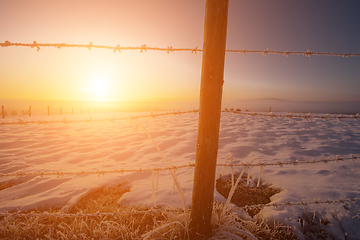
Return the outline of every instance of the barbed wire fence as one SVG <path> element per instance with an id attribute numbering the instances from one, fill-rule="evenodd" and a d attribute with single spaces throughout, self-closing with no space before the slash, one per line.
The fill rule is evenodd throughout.
<path id="1" fill-rule="evenodd" d="M 0 43 L 0 47 L 9 47 L 11 46 L 36 48 L 38 52 L 43 47 L 52 47 L 60 49 L 63 48 L 85 48 L 90 50 L 93 49 L 106 49 L 113 50 L 114 53 L 118 52 L 131 50 L 136 51 L 140 51 L 140 53 L 151 51 L 161 51 L 169 53 L 172 52 L 190 52 L 192 53 L 203 52 L 203 50 L 197 47 L 193 48 L 175 48 L 171 46 L 165 47 L 150 47 L 145 44 L 138 47 L 133 47 L 129 46 L 123 47 L 118 44 L 117 46 L 96 45 L 91 42 L 88 44 L 78 44 L 56 43 L 38 43 L 34 40 L 33 43 L 15 43 L 8 41 L 3 42 L 5 43 Z M 231 53 L 238 53 L 244 55 L 247 53 L 260 53 L 265 56 L 269 54 L 278 54 L 286 56 L 293 55 L 302 55 L 307 57 L 316 56 L 330 56 L 353 57 L 360 57 L 360 54 L 352 53 L 343 53 L 321 52 L 314 52 L 310 50 L 305 51 L 279 51 L 267 49 L 265 50 L 248 50 L 245 48 L 242 50 L 225 50 L 226 52 Z"/>
<path id="2" fill-rule="evenodd" d="M 176 116 L 177 115 L 189 113 L 195 113 L 195 114 L 199 112 L 198 110 L 191 110 L 187 111 L 176 111 L 161 113 L 154 113 L 142 115 L 133 116 L 125 117 L 117 117 L 113 116 L 112 118 L 96 119 L 88 118 L 90 119 L 70 120 L 66 120 L 68 119 L 64 118 L 61 120 L 45 120 L 29 121 L 25 121 L 20 118 L 19 117 L 18 121 L 12 122 L 8 121 L 4 122 L 0 122 L 0 125 L 4 125 L 23 124 L 32 124 L 36 123 L 41 125 L 41 124 L 62 123 L 66 124 L 73 123 L 85 123 L 106 122 L 108 121 L 114 123 L 115 121 L 128 120 L 132 120 L 144 118 L 152 118 L 170 115 Z"/>
<path id="3" fill-rule="evenodd" d="M 297 118 L 306 119 L 310 121 L 312 120 L 310 119 L 320 119 L 324 120 L 331 119 L 335 119 L 339 121 L 343 119 L 354 119 L 355 121 L 360 118 L 360 114 L 359 113 L 355 114 L 332 114 L 328 113 L 324 114 L 316 114 L 306 113 L 308 114 L 296 113 L 278 114 L 271 112 L 266 113 L 262 112 L 259 113 L 255 112 L 241 112 L 240 108 L 236 110 L 232 109 L 228 110 L 228 108 L 221 112 L 230 112 L 234 114 L 245 115 L 255 117 L 255 118 L 260 116 L 263 117 L 276 118 L 274 119 L 281 118 L 288 118 L 290 122 L 292 118 Z"/>
<path id="4" fill-rule="evenodd" d="M 19 171 L 12 173 L 0 173 L 0 177 L 17 177 L 15 178 L 26 176 L 38 176 L 42 177 L 49 176 L 53 176 L 62 177 L 68 175 L 75 175 L 79 176 L 92 175 L 96 175 L 100 176 L 102 175 L 116 173 L 120 174 L 136 172 L 155 172 L 173 170 L 178 170 L 184 168 L 191 168 L 195 167 L 195 164 L 189 162 L 188 164 L 180 165 L 172 165 L 168 167 L 143 168 L 131 169 L 123 169 L 105 170 L 83 171 L 45 171 L 37 172 Z M 335 162 L 352 161 L 359 160 L 360 156 L 351 154 L 349 157 L 343 157 L 337 156 L 334 158 L 328 158 L 322 159 L 301 161 L 297 160 L 279 161 L 272 163 L 258 162 L 260 163 L 248 163 L 226 164 L 228 163 L 220 164 L 215 165 L 221 167 L 258 167 L 275 166 L 282 167 L 286 165 L 291 165 L 296 166 L 302 164 L 310 164 Z"/>
<path id="5" fill-rule="evenodd" d="M 165 48 L 149 47 L 145 44 L 138 47 L 123 47 L 118 44 L 117 46 L 95 45 L 91 42 L 88 44 L 46 43 L 38 43 L 34 40 L 33 43 L 14 43 L 7 41 L 0 43 L 0 47 L 9 47 L 11 46 L 36 48 L 38 52 L 42 47 L 69 48 L 104 49 L 114 50 L 113 53 L 130 50 L 144 52 L 150 51 L 177 52 L 190 52 L 196 54 L 203 51 L 197 47 L 193 48 L 173 48 L 171 45 Z M 101 175 L 114 173 L 119 174 L 134 172 L 148 172 L 159 173 L 159 171 L 167 171 L 171 170 L 175 171 L 182 168 L 191 168 L 195 166 L 192 162 L 184 165 L 155 168 L 133 169 L 120 169 L 105 171 L 95 170 L 97 171 L 71 171 L 67 172 L 59 171 L 49 172 L 51 171 L 32 172 L 20 171 L 13 173 L 0 173 L 0 177 L 40 176 L 40 177 L 49 176 L 56 176 L 61 177 L 67 175 L 71 175 L 84 176 L 92 174 Z M 261 169 L 266 166 L 277 166 L 282 167 L 286 165 L 298 166 L 300 164 L 309 164 L 335 162 L 350 160 L 353 161 L 359 159 L 359 156 L 350 155 L 350 157 L 339 157 L 305 161 L 292 160 L 272 163 L 266 163 L 259 161 L 259 163 L 251 163 L 226 164 L 217 164 L 217 166 L 230 167 L 233 171 L 233 167 L 241 167 L 250 171 L 251 167 L 260 167 Z M 353 115 L 341 115 L 328 114 L 324 115 L 298 114 L 290 114 L 257 113 L 242 112 L 237 110 L 228 110 L 226 109 L 222 112 L 231 112 L 234 114 L 246 115 L 255 117 L 286 118 L 290 120 L 293 118 L 300 118 L 309 120 L 314 119 L 337 119 L 338 121 L 342 119 L 354 119 L 355 121 L 359 118 L 359 114 Z M 104 121 L 114 122 L 118 120 L 132 120 L 140 118 L 182 114 L 187 113 L 198 113 L 198 110 L 175 112 L 118 118 L 103 119 L 69 120 L 64 119 L 52 121 L 24 121 L 20 119 L 16 122 L 1 122 L 0 125 L 11 124 L 25 124 L 36 123 L 40 124 L 55 123 L 70 123 L 87 122 L 91 123 L 95 122 Z M 299 51 L 274 51 L 269 49 L 263 50 L 247 50 L 246 48 L 242 50 L 225 50 L 229 53 L 238 53 L 244 55 L 247 53 L 260 53 L 265 56 L 269 54 L 280 54 L 287 57 L 290 55 L 302 55 L 307 57 L 316 56 L 360 57 L 360 54 L 352 53 L 340 53 L 314 52 L 310 50 L 305 52 Z M 325 204 L 352 202 L 360 200 L 360 198 L 347 198 L 349 199 L 329 200 L 319 200 L 295 202 L 277 203 L 264 204 L 240 207 L 245 210 L 256 208 L 288 206 L 295 206 L 300 205 L 305 206 L 313 204 Z M 23 216 L 41 216 L 74 217 L 103 216 L 131 213 L 134 214 L 145 212 L 143 211 L 118 212 L 88 214 L 78 213 L 74 214 L 58 213 L 50 213 L 46 212 L 40 213 L 19 213 L 0 213 L 0 216 L 12 216 L 16 217 Z M 260 181 L 260 173 L 259 175 L 258 184 Z M 155 209 L 153 211 L 160 211 Z"/>
<path id="6" fill-rule="evenodd" d="M 99 119 L 95 119 L 89 118 L 90 119 L 71 120 L 67 120 L 65 117 L 61 120 L 45 120 L 29 121 L 25 121 L 19 117 L 17 121 L 6 121 L 0 122 L 0 125 L 28 124 L 40 124 L 62 123 L 66 124 L 73 123 L 84 123 L 107 122 L 112 122 L 124 120 L 132 120 L 151 117 L 152 118 L 171 115 L 175 116 L 178 115 L 192 113 L 198 114 L 200 110 L 190 110 L 188 111 L 176 111 L 161 113 L 153 113 L 149 114 L 126 117 L 116 117 Z M 226 109 L 221 112 L 228 113 L 250 116 L 255 117 L 267 117 L 276 119 L 279 118 L 286 118 L 290 120 L 296 118 L 306 119 L 310 121 L 313 119 L 320 119 L 324 120 L 331 119 L 335 119 L 338 121 L 345 119 L 353 120 L 357 121 L 360 117 L 360 113 L 354 114 L 329 114 L 331 113 L 323 114 L 313 114 L 309 113 L 307 114 L 295 113 L 279 114 L 271 112 L 266 113 L 264 112 L 242 112 L 239 110 L 230 110 Z"/>

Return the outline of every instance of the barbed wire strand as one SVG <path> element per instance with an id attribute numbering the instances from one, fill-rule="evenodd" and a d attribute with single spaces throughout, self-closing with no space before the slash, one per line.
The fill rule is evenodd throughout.
<path id="1" fill-rule="evenodd" d="M 174 166 L 172 165 L 168 167 L 145 168 L 133 169 L 125 169 L 105 170 L 83 171 L 47 171 L 35 172 L 19 171 L 12 173 L 0 173 L 0 177 L 11 177 L 34 176 L 38 176 L 42 177 L 47 176 L 56 176 L 61 177 L 67 175 L 75 175 L 79 176 L 92 175 L 97 175 L 99 176 L 107 174 L 116 173 L 125 174 L 123 173 L 142 172 L 153 172 L 174 170 L 176 171 L 182 168 L 190 168 L 195 167 L 195 164 L 190 162 L 187 164 Z M 282 167 L 285 165 L 292 165 L 296 166 L 300 164 L 307 164 L 324 163 L 344 161 L 349 160 L 353 161 L 359 159 L 360 156 L 355 156 L 351 154 L 349 157 L 341 157 L 337 156 L 332 159 L 327 158 L 323 159 L 304 161 L 294 160 L 284 161 L 272 163 L 258 162 L 260 163 L 249 163 L 227 164 L 216 164 L 216 166 L 221 167 L 254 167 L 277 166 Z"/>
<path id="2" fill-rule="evenodd" d="M 155 114 L 151 113 L 152 114 L 134 116 L 117 118 L 113 117 L 111 118 L 99 119 L 95 119 L 89 118 L 91 119 L 75 120 L 66 120 L 66 117 L 62 120 L 52 120 L 54 121 L 49 120 L 49 121 L 45 120 L 29 121 L 25 121 L 19 118 L 18 121 L 14 122 L 1 122 L 0 125 L 4 125 L 23 124 L 29 124 L 38 123 L 39 125 L 43 124 L 56 123 L 62 123 L 66 124 L 73 123 L 86 123 L 103 122 L 108 121 L 114 123 L 116 122 L 114 121 L 125 120 L 134 120 L 142 118 L 147 118 L 151 117 L 152 118 L 169 115 L 177 116 L 178 115 L 190 113 L 195 113 L 195 114 L 199 112 L 198 110 L 192 110 L 188 111 L 176 111 L 164 113 Z"/>
<path id="3" fill-rule="evenodd" d="M 1 122 L 0 125 L 26 124 L 32 124 L 36 123 L 40 125 L 42 124 L 61 123 L 67 124 L 72 123 L 86 123 L 103 122 L 108 121 L 113 123 L 119 120 L 134 120 L 136 119 L 152 117 L 152 118 L 169 115 L 174 115 L 174 116 L 183 114 L 192 113 L 199 113 L 199 110 L 190 110 L 188 111 L 175 111 L 166 113 L 154 114 L 153 113 L 146 115 L 133 116 L 129 117 L 115 118 L 116 117 L 101 119 L 95 119 L 89 118 L 91 119 L 75 120 L 66 120 L 66 117 L 62 120 L 52 120 L 54 121 L 49 120 L 25 121 L 20 118 L 16 121 L 12 122 L 6 121 L 8 122 Z M 311 115 L 311 113 L 305 114 L 294 114 L 290 113 L 286 114 L 275 114 L 271 112 L 267 113 L 247 112 L 243 112 L 236 110 L 228 110 L 226 109 L 221 112 L 225 113 L 229 113 L 257 117 L 263 117 L 276 118 L 274 119 L 281 118 L 288 118 L 290 122 L 292 118 L 300 118 L 309 120 L 314 119 L 320 119 L 324 120 L 331 119 L 335 119 L 339 121 L 343 119 L 352 119 L 356 121 L 360 118 L 360 114 L 359 113 L 351 115 L 336 114 L 332 114 L 328 113 L 324 115 Z"/>
<path id="4" fill-rule="evenodd" d="M 316 204 L 324 204 L 324 203 L 328 204 L 339 203 L 352 202 L 359 201 L 360 199 L 360 198 L 356 197 L 354 198 L 342 199 L 342 198 L 338 200 L 329 200 L 331 199 L 325 200 L 317 200 L 309 201 L 305 202 L 304 200 L 301 202 L 297 202 L 273 203 L 266 204 L 250 205 L 242 207 L 239 207 L 240 209 L 249 210 L 256 208 L 273 207 L 292 206 L 304 206 Z"/>
<path id="5" fill-rule="evenodd" d="M 21 213 L 20 211 L 11 213 L 7 212 L 1 212 L 0 215 L 2 217 L 56 217 L 60 218 L 71 217 L 96 217 L 115 216 L 129 214 L 131 215 L 136 214 L 151 214 L 160 213 L 164 210 L 156 208 L 154 208 L 144 211 L 135 210 L 129 211 L 120 211 L 118 210 L 114 212 L 104 212 L 88 213 L 84 213 L 80 212 L 72 214 L 73 213 L 56 212 L 52 213 L 48 212 L 44 212 L 38 213 L 33 211 L 29 213 Z M 323 204 L 345 203 L 350 202 L 355 202 L 360 200 L 360 198 L 357 197 L 353 198 L 333 200 L 320 200 L 306 201 L 296 202 L 274 203 L 253 205 L 249 205 L 242 207 L 237 207 L 237 209 L 250 210 L 256 208 L 274 207 L 276 208 L 286 206 L 284 207 L 295 206 L 303 206 Z M 165 211 L 171 211 L 170 209 Z"/>
<path id="6" fill-rule="evenodd" d="M 174 48 L 171 46 L 165 47 L 149 47 L 145 44 L 138 47 L 123 47 L 118 44 L 117 46 L 96 45 L 91 42 L 88 44 L 78 44 L 56 43 L 38 43 L 34 40 L 33 43 L 15 43 L 8 41 L 3 42 L 5 43 L 0 43 L 0 47 L 4 47 L 17 46 L 36 48 L 38 52 L 42 47 L 54 47 L 59 49 L 62 48 L 86 48 L 90 50 L 93 48 L 98 49 L 106 49 L 113 50 L 114 53 L 129 50 L 136 50 L 141 52 L 154 51 L 164 51 L 168 53 L 178 51 L 176 52 L 183 51 L 190 52 L 192 53 L 203 52 L 203 50 L 197 47 L 193 48 Z M 352 53 L 343 53 L 321 52 L 314 52 L 308 49 L 306 52 L 300 51 L 277 51 L 268 49 L 264 50 L 248 50 L 245 48 L 242 50 L 225 50 L 226 52 L 231 53 L 238 53 L 244 55 L 247 53 L 260 53 L 265 56 L 269 54 L 278 54 L 283 55 L 287 57 L 290 55 L 302 55 L 307 57 L 316 56 L 330 56 L 353 57 L 360 57 L 360 54 Z"/>
<path id="7" fill-rule="evenodd" d="M 141 47 L 121 47 L 119 44 L 116 46 L 96 45 L 91 42 L 88 44 L 78 44 L 56 43 L 38 43 L 34 40 L 33 43 L 14 43 L 7 41 L 3 42 L 5 43 L 0 43 L 0 46 L 3 47 L 17 46 L 18 47 L 27 47 L 36 48 L 38 52 L 39 50 L 40 52 L 41 47 L 54 47 L 59 49 L 62 48 L 86 48 L 90 50 L 93 48 L 96 49 L 108 49 L 113 50 L 114 53 L 129 50 L 137 50 L 141 52 L 147 52 L 148 50 L 153 51 L 165 51 L 168 53 L 176 51 L 189 51 L 196 54 L 198 52 L 202 52 L 203 50 L 202 49 L 198 49 L 198 47 L 192 48 L 174 48 L 171 46 L 165 47 L 167 48 L 157 47 L 149 47 L 145 44 L 140 46 Z"/>
<path id="8" fill-rule="evenodd" d="M 234 114 L 245 115 L 256 117 L 260 116 L 264 117 L 275 118 L 275 119 L 280 118 L 288 118 L 290 122 L 292 118 L 299 118 L 306 119 L 310 121 L 312 120 L 310 119 L 320 119 L 324 120 L 331 119 L 336 119 L 339 121 L 343 119 L 354 119 L 355 121 L 360 118 L 360 114 L 359 113 L 355 114 L 349 114 L 345 115 L 341 114 L 333 114 L 327 113 L 324 115 L 318 115 L 320 114 L 315 115 L 311 115 L 311 113 L 305 114 L 290 113 L 286 114 L 275 114 L 272 112 L 267 113 L 247 112 L 241 112 L 241 110 L 237 110 L 231 109 L 230 110 L 226 109 L 222 112 L 226 113 L 227 112 Z"/>
<path id="9" fill-rule="evenodd" d="M 46 211 L 44 212 L 38 213 L 34 211 L 27 213 L 15 212 L 11 213 L 5 212 L 0 213 L 0 216 L 25 217 L 57 217 L 61 218 L 68 217 L 96 217 L 113 216 L 129 214 L 131 215 L 134 214 L 150 214 L 159 213 L 161 209 L 152 209 L 154 208 L 144 211 L 137 210 L 127 211 L 120 211 L 118 210 L 114 212 L 107 212 L 85 213 L 80 212 L 76 213 L 67 213 L 58 211 L 58 212 L 51 213 Z"/>

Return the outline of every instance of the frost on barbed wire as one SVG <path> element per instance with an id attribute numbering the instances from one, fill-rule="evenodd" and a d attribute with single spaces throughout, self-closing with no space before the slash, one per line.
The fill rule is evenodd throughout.
<path id="1" fill-rule="evenodd" d="M 68 217 L 93 217 L 114 216 L 128 214 L 153 214 L 163 211 L 160 209 L 156 208 L 152 208 L 145 211 L 138 210 L 126 211 L 122 211 L 118 210 L 113 212 L 107 212 L 85 213 L 80 212 L 76 213 L 71 213 L 57 212 L 51 213 L 46 211 L 44 212 L 38 213 L 34 211 L 26 213 L 19 212 L 0 212 L 0 216 L 7 216 L 20 217 L 25 216 L 30 217 L 53 216 L 61 218 Z M 320 200 L 306 201 L 296 202 L 274 203 L 262 204 L 240 207 L 236 207 L 237 209 L 250 210 L 256 208 L 275 207 L 275 208 L 279 207 L 288 206 L 302 206 L 324 204 L 328 204 L 354 202 L 360 201 L 360 197 L 351 198 L 343 199 L 341 198 L 337 200 Z M 229 209 L 225 209 L 225 213 L 226 211 Z"/>
<path id="2" fill-rule="evenodd" d="M 259 117 L 259 116 L 273 118 L 277 119 L 278 118 L 288 118 L 290 122 L 292 118 L 297 118 L 306 119 L 310 121 L 312 120 L 310 119 L 320 119 L 324 120 L 329 119 L 337 119 L 335 120 L 339 121 L 342 119 L 354 119 L 356 122 L 360 117 L 360 113 L 348 115 L 339 114 L 339 115 L 334 114 L 316 115 L 311 115 L 311 113 L 305 114 L 294 114 L 290 113 L 284 114 L 274 114 L 273 112 L 267 113 L 248 112 L 244 112 L 232 110 L 229 110 L 225 109 L 225 110 L 221 112 L 229 112 L 233 114 L 246 115 L 248 116 Z"/>
<path id="3" fill-rule="evenodd" d="M 93 124 L 95 122 L 105 122 L 110 121 L 108 122 L 114 123 L 119 120 L 133 120 L 143 118 L 149 118 L 149 117 L 153 118 L 161 116 L 174 115 L 174 116 L 184 114 L 191 113 L 195 113 L 195 114 L 199 112 L 198 110 L 190 110 L 188 111 L 176 111 L 164 113 L 155 114 L 151 113 L 151 114 L 135 116 L 127 117 L 115 118 L 114 116 L 111 118 L 99 119 L 95 119 L 89 118 L 91 119 L 77 120 L 66 120 L 66 117 L 62 120 L 52 120 L 54 121 L 48 120 L 27 121 L 25 121 L 19 118 L 18 121 L 14 122 L 1 122 L 0 125 L 26 124 L 31 124 L 36 123 L 40 125 L 42 124 L 59 123 L 69 124 L 70 123 L 89 123 Z"/>
<path id="4" fill-rule="evenodd" d="M 300 202 L 287 202 L 287 201 L 284 203 L 274 203 L 262 204 L 248 206 L 240 207 L 238 209 L 249 210 L 256 208 L 273 207 L 278 208 L 276 207 L 289 206 L 304 206 L 318 204 L 327 204 L 340 203 L 353 202 L 353 203 L 360 200 L 360 198 L 356 197 L 354 198 L 343 199 L 341 198 L 337 200 L 333 200 L 327 199 L 329 200 L 322 200 L 304 201 L 304 200 Z"/>
<path id="5" fill-rule="evenodd" d="M 95 122 L 105 122 L 110 121 L 108 122 L 114 123 L 118 120 L 133 120 L 141 118 L 146 118 L 150 117 L 153 118 L 162 116 L 173 115 L 173 116 L 190 113 L 199 113 L 199 110 L 191 110 L 187 111 L 176 111 L 164 113 L 154 114 L 153 113 L 146 115 L 133 116 L 129 117 L 115 118 L 116 117 L 101 119 L 91 119 L 93 118 L 82 120 L 68 120 L 65 118 L 62 120 L 54 120 L 52 121 L 48 120 L 26 121 L 19 118 L 18 121 L 12 122 L 1 122 L 0 125 L 27 124 L 31 124 L 36 123 L 40 125 L 42 124 L 59 123 L 69 124 L 70 123 L 80 123 L 84 122 L 93 124 Z M 320 119 L 324 120 L 331 119 L 336 119 L 338 122 L 342 119 L 352 119 L 356 121 L 360 118 L 360 114 L 359 113 L 351 115 L 345 115 L 341 114 L 337 115 L 335 114 L 315 115 L 311 115 L 311 113 L 305 114 L 294 114 L 290 113 L 286 114 L 275 114 L 272 112 L 268 113 L 246 112 L 242 112 L 238 110 L 228 110 L 226 109 L 221 112 L 225 113 L 230 112 L 228 113 L 243 115 L 252 116 L 256 118 L 260 116 L 261 117 L 267 117 L 276 119 L 281 118 L 288 118 L 290 122 L 292 118 L 297 118 L 306 119 L 310 121 L 313 119 Z"/>
<path id="6" fill-rule="evenodd" d="M 188 164 L 180 165 L 169 165 L 166 167 L 146 168 L 132 169 L 123 169 L 107 170 L 99 171 L 101 170 L 91 171 L 72 171 L 68 172 L 64 171 L 49 171 L 33 172 L 19 171 L 12 173 L 0 173 L 0 177 L 7 177 L 11 176 L 15 177 L 28 176 L 56 176 L 61 177 L 67 175 L 74 175 L 83 176 L 92 174 L 99 176 L 112 173 L 118 173 L 120 174 L 134 172 L 157 172 L 162 171 L 177 170 L 183 168 L 190 168 L 195 167 L 195 164 L 189 162 Z M 229 167 L 258 167 L 262 168 L 266 166 L 277 166 L 282 167 L 285 165 L 291 165 L 296 166 L 300 164 L 310 164 L 321 163 L 336 162 L 348 160 L 354 161 L 355 160 L 360 159 L 360 156 L 356 156 L 351 154 L 349 157 L 341 157 L 337 156 L 331 160 L 330 158 L 314 160 L 300 161 L 299 160 L 277 161 L 274 163 L 269 163 L 261 162 L 259 158 L 259 163 L 254 163 L 250 162 L 248 163 L 226 164 L 216 164 L 216 166 Z M 260 174 L 263 171 L 260 171 L 259 176 L 259 182 L 260 180 Z"/>
<path id="7" fill-rule="evenodd" d="M 154 208 L 156 209 L 151 208 L 151 209 L 144 211 L 138 210 L 126 211 L 122 211 L 118 210 L 113 212 L 107 212 L 85 213 L 81 212 L 75 213 L 67 213 L 59 211 L 57 212 L 37 212 L 33 211 L 26 213 L 21 213 L 20 211 L 16 212 L 8 213 L 10 212 L 2 212 L 1 211 L 0 216 L 7 216 L 20 217 L 24 216 L 31 217 L 47 217 L 52 216 L 60 218 L 73 217 L 98 217 L 111 216 L 115 216 L 129 214 L 131 215 L 136 214 L 153 214 L 158 213 L 162 210 Z"/>
<path id="8" fill-rule="evenodd" d="M 18 46 L 36 48 L 38 52 L 42 47 L 54 47 L 59 49 L 62 48 L 75 48 L 73 47 L 82 48 L 86 48 L 90 50 L 93 48 L 113 50 L 114 53 L 129 50 L 139 50 L 141 53 L 149 51 L 147 50 L 158 51 L 164 51 L 168 53 L 178 51 L 184 51 L 193 53 L 202 52 L 204 51 L 198 47 L 192 48 L 173 48 L 172 46 L 164 47 L 149 47 L 145 44 L 141 45 L 141 47 L 121 47 L 120 44 L 113 46 L 99 45 L 95 45 L 91 42 L 88 44 L 78 44 L 56 43 L 38 43 L 34 40 L 33 43 L 13 43 L 9 41 L 5 41 L 4 43 L 0 43 L 1 48 L 2 47 Z M 318 56 L 330 56 L 353 57 L 360 57 L 360 54 L 352 53 L 343 53 L 321 52 L 314 52 L 308 49 L 306 52 L 298 51 L 276 51 L 268 49 L 264 50 L 248 50 L 245 48 L 242 50 L 224 50 L 230 53 L 239 53 L 245 55 L 245 53 L 260 53 L 265 56 L 269 54 L 278 54 L 283 55 L 287 57 L 290 55 L 302 55 L 308 57 L 313 55 Z"/>
<path id="9" fill-rule="evenodd" d="M 115 46 L 97 45 L 96 45 L 91 42 L 88 44 L 78 44 L 56 43 L 38 43 L 34 40 L 32 44 L 26 43 L 13 43 L 9 41 L 5 41 L 4 43 L 0 43 L 0 47 L 18 46 L 36 48 L 38 52 L 39 50 L 40 52 L 41 47 L 54 47 L 59 49 L 64 48 L 86 48 L 90 50 L 93 48 L 100 49 L 106 49 L 113 50 L 114 53 L 129 50 L 139 50 L 140 52 L 141 53 L 149 51 L 147 50 L 158 51 L 164 51 L 168 53 L 176 51 L 185 51 L 193 53 L 201 52 L 204 50 L 197 48 L 199 47 L 191 48 L 174 48 L 171 46 L 165 47 L 167 48 L 159 47 L 149 47 L 145 44 L 144 44 L 139 47 L 123 47 L 119 44 Z"/>

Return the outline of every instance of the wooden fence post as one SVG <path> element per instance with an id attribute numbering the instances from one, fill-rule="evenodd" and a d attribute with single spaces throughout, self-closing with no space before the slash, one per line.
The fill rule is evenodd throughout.
<path id="1" fill-rule="evenodd" d="M 230 0 L 206 0 L 205 13 L 204 38 L 203 49 L 201 79 L 199 117 L 194 177 L 190 226 L 191 238 L 203 237 L 211 233 L 211 218 L 212 214 L 214 190 L 216 166 L 218 146 L 222 95 L 225 55 L 227 28 L 228 4 Z"/>
<path id="2" fill-rule="evenodd" d="M 4 106 L 3 104 L 2 106 L 2 117 L 4 118 L 5 117 Z"/>
<path id="3" fill-rule="evenodd" d="M 31 106 L 29 106 L 29 117 L 31 117 Z"/>

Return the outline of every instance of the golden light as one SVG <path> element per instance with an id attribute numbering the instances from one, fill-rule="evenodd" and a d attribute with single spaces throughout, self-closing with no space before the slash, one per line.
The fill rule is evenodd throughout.
<path id="1" fill-rule="evenodd" d="M 96 95 L 98 97 L 106 97 L 108 94 L 108 82 L 103 78 L 98 78 L 93 81 L 93 91 Z"/>

